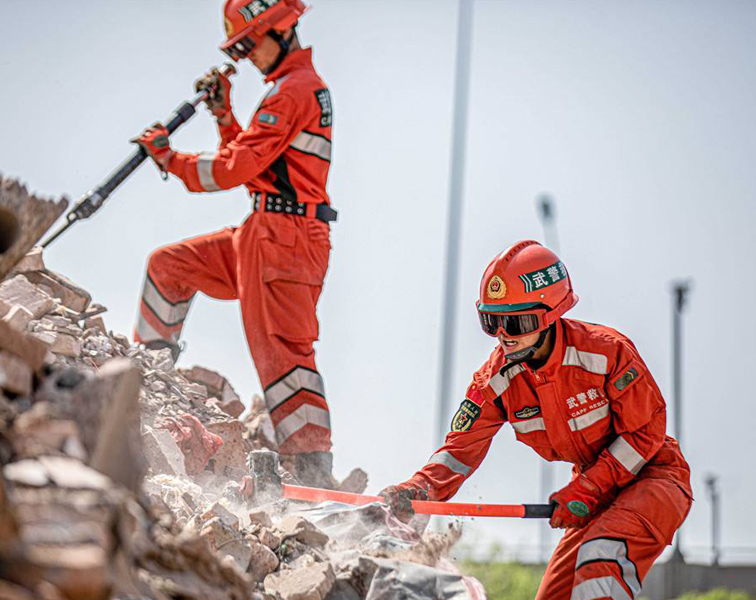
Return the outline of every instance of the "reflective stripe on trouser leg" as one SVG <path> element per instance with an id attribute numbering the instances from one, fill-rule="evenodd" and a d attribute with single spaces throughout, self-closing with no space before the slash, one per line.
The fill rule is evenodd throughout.
<path id="1" fill-rule="evenodd" d="M 274 411 L 271 415 L 275 430 L 280 453 L 285 454 L 294 454 L 303 452 L 326 451 L 330 450 L 330 414 L 325 399 L 303 390 L 278 410 Z"/>
<path id="2" fill-rule="evenodd" d="M 606 562 L 616 563 L 621 568 L 622 578 L 634 597 L 641 591 L 641 586 L 636 565 L 629 559 L 626 539 L 597 538 L 585 542 L 580 546 L 576 562 L 576 571 L 589 563 Z"/>
<path id="3" fill-rule="evenodd" d="M 157 340 L 164 340 L 176 343 L 180 336 L 183 325 L 191 304 L 192 298 L 178 302 L 171 302 L 160 292 L 148 273 L 145 280 L 134 337 L 136 342 L 147 342 Z"/>
<path id="4" fill-rule="evenodd" d="M 633 598 L 617 580 L 612 576 L 601 577 L 589 579 L 575 586 L 572 591 L 571 600 L 604 600 L 608 599 L 615 600 L 631 600 Z"/>

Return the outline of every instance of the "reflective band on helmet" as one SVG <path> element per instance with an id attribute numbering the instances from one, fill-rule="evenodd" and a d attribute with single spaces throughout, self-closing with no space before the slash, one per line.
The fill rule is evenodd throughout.
<path id="1" fill-rule="evenodd" d="M 217 184 L 213 175 L 213 165 L 216 153 L 204 152 L 197 157 L 197 171 L 199 183 L 206 192 L 220 191 L 221 189 Z"/>
<path id="2" fill-rule="evenodd" d="M 630 443 L 620 436 L 609 446 L 609 451 L 620 463 L 626 470 L 636 476 L 647 462 L 642 455 L 637 452 Z"/>
<path id="3" fill-rule="evenodd" d="M 544 328 L 542 316 L 546 311 L 508 314 L 504 313 L 488 313 L 479 311 L 478 314 L 483 331 L 490 336 L 497 336 L 499 331 L 503 331 L 509 337 L 518 337 L 530 334 L 538 331 Z"/>
<path id="4" fill-rule="evenodd" d="M 632 598 L 622 586 L 614 577 L 608 576 L 604 577 L 590 579 L 579 584 L 573 588 L 570 600 L 593 600 L 609 598 L 613 600 L 632 600 Z"/>
<path id="5" fill-rule="evenodd" d="M 628 558 L 626 541 L 616 539 L 598 538 L 581 544 L 578 553 L 575 570 L 579 570 L 585 564 L 603 561 L 612 562 L 618 564 L 622 572 L 622 579 L 635 597 L 641 590 L 641 583 L 638 577 L 636 565 Z"/>
<path id="6" fill-rule="evenodd" d="M 448 452 L 438 452 L 429 459 L 427 464 L 440 464 L 446 466 L 452 471 L 466 477 L 470 474 L 472 468 L 466 465 L 457 459 Z"/>
<path id="7" fill-rule="evenodd" d="M 328 411 L 308 404 L 304 404 L 286 417 L 275 427 L 276 432 L 277 442 L 281 445 L 293 435 L 308 425 L 313 425 L 327 429 L 330 429 L 330 416 Z"/>

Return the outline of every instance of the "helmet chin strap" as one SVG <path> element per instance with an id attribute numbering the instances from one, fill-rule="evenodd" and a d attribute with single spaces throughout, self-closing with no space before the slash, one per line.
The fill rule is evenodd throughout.
<path id="1" fill-rule="evenodd" d="M 279 46 L 279 52 L 275 61 L 265 70 L 263 74 L 267 75 L 277 69 L 291 49 L 291 42 L 295 34 L 294 28 L 292 30 L 287 40 L 278 32 L 273 30 L 269 31 L 267 35 L 277 42 Z"/>
<path id="2" fill-rule="evenodd" d="M 553 324 L 541 332 L 538 339 L 533 345 L 526 348 L 510 354 L 504 354 L 508 361 L 500 370 L 500 374 L 504 374 L 510 369 L 516 365 L 521 364 L 531 359 L 534 355 L 544 344 L 550 331 L 554 328 Z"/>

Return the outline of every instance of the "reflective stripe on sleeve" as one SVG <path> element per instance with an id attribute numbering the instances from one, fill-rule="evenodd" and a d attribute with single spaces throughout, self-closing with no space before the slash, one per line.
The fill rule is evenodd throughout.
<path id="1" fill-rule="evenodd" d="M 609 447 L 609 452 L 630 472 L 636 476 L 647 462 L 643 457 L 635 448 L 620 435 Z"/>
<path id="2" fill-rule="evenodd" d="M 427 464 L 440 464 L 446 466 L 452 471 L 466 477 L 469 475 L 472 469 L 454 457 L 451 453 L 445 451 L 443 452 L 439 452 L 435 454 L 429 459 Z"/>
<path id="3" fill-rule="evenodd" d="M 610 576 L 597 578 L 589 579 L 579 584 L 573 588 L 570 600 L 593 600 L 609 598 L 616 600 L 633 600 L 627 592 L 615 578 Z"/>
<path id="4" fill-rule="evenodd" d="M 583 543 L 579 548 L 575 570 L 580 569 L 585 564 L 600 561 L 608 561 L 617 563 L 621 568 L 623 580 L 635 597 L 641 592 L 641 585 L 635 564 L 627 557 L 627 544 L 622 540 L 602 538 L 598 538 Z"/>
<path id="5" fill-rule="evenodd" d="M 186 301 L 174 303 L 169 302 L 159 291 L 149 277 L 146 277 L 143 292 L 143 299 L 149 308 L 162 323 L 167 326 L 174 326 L 184 321 L 188 313 L 191 303 L 191 299 Z"/>
<path id="6" fill-rule="evenodd" d="M 308 425 L 315 425 L 326 429 L 330 429 L 330 416 L 328 411 L 312 405 L 304 404 L 297 409 L 282 420 L 275 428 L 277 440 L 280 445 L 304 427 Z"/>
<path id="7" fill-rule="evenodd" d="M 298 366 L 272 384 L 264 391 L 264 395 L 269 411 L 273 410 L 302 390 L 309 391 L 323 397 L 325 396 L 324 384 L 321 375 L 316 371 L 304 367 Z"/>
<path id="8" fill-rule="evenodd" d="M 518 364 L 506 371 L 504 375 L 499 372 L 489 380 L 489 384 L 497 396 L 501 396 L 508 388 L 513 378 L 517 375 L 525 371 L 525 367 Z"/>
<path id="9" fill-rule="evenodd" d="M 545 431 L 545 424 L 543 418 L 533 418 L 528 420 L 518 421 L 511 421 L 510 423 L 515 430 L 520 433 L 527 433 L 535 431 Z"/>
<path id="10" fill-rule="evenodd" d="M 610 412 L 609 405 L 607 404 L 585 414 L 569 419 L 569 425 L 572 432 L 584 429 L 597 422 L 609 416 Z"/>
<path id="11" fill-rule="evenodd" d="M 197 161 L 197 171 L 199 183 L 206 192 L 211 192 L 220 191 L 221 189 L 216 182 L 213 175 L 213 165 L 216 154 L 209 152 L 204 152 L 199 154 Z"/>
<path id="12" fill-rule="evenodd" d="M 331 141 L 321 136 L 302 131 L 294 139 L 289 146 L 307 154 L 313 155 L 330 162 L 331 158 Z"/>
<path id="13" fill-rule="evenodd" d="M 579 350 L 571 345 L 566 348 L 563 364 L 565 366 L 578 366 L 589 372 L 596 374 L 603 375 L 607 374 L 607 369 L 608 361 L 606 356 L 598 354 Z"/>

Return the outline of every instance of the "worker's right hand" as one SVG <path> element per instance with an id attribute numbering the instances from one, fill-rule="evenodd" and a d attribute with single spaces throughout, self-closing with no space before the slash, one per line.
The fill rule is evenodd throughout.
<path id="1" fill-rule="evenodd" d="M 210 112 L 219 120 L 226 118 L 231 113 L 231 82 L 228 77 L 224 76 L 217 68 L 214 68 L 200 79 L 195 82 L 195 88 L 198 93 L 205 90 L 209 92 L 204 101 Z"/>
<path id="2" fill-rule="evenodd" d="M 383 489 L 379 494 L 384 500 L 393 514 L 401 521 L 405 523 L 409 522 L 415 513 L 412 507 L 412 500 L 429 500 L 428 492 L 424 489 L 416 487 L 401 487 L 392 485 Z"/>

